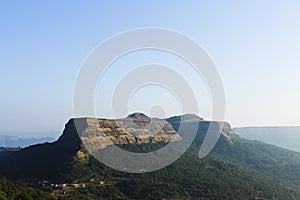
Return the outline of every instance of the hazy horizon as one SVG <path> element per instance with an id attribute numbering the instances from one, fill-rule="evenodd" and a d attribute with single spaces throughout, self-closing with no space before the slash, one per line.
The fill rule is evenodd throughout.
<path id="1" fill-rule="evenodd" d="M 27 131 L 15 129 L 16 130 L 1 130 L 0 128 L 0 136 L 2 135 L 13 136 L 23 138 L 38 138 L 45 137 L 54 138 L 56 139 L 62 134 L 65 127 L 65 125 L 69 120 L 69 119 L 63 123 L 61 129 L 59 130 L 46 131 L 42 130 L 37 130 Z M 231 123 L 227 121 L 229 123 L 230 123 L 232 129 L 247 128 L 300 128 L 300 126 L 294 125 L 291 126 L 287 125 L 281 125 L 263 126 L 265 125 L 258 126 L 254 125 L 242 126 L 232 126 L 232 124 Z M 171 115 L 163 118 L 170 118 L 168 117 L 178 116 L 179 114 L 175 115 Z M 156 117 L 158 116 L 153 116 L 145 114 L 148 116 L 152 117 Z M 106 118 L 109 119 L 117 119 L 115 118 Z M 204 118 L 204 120 L 210 121 L 208 120 Z M 133 113 L 128 113 L 131 114 Z M 192 113 L 187 113 L 190 114 Z M 122 116 L 125 117 L 127 116 Z M 201 117 L 203 116 L 198 116 Z"/>

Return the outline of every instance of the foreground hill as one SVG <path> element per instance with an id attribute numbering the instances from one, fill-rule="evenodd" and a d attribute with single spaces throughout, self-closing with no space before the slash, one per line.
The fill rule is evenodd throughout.
<path id="1" fill-rule="evenodd" d="M 103 198 L 120 199 L 300 199 L 300 154 L 258 142 L 242 139 L 233 133 L 229 124 L 221 122 L 210 122 L 193 115 L 177 116 L 165 120 L 151 119 L 141 114 L 134 114 L 127 117 L 133 119 L 140 126 L 154 120 L 156 126 L 162 122 L 163 126 L 159 134 L 152 136 L 149 131 L 139 127 L 128 129 L 117 125 L 115 120 L 97 119 L 80 119 L 85 125 L 79 134 L 72 119 L 67 123 L 63 134 L 56 142 L 36 145 L 18 151 L 0 160 L 0 173 L 16 181 L 21 181 L 28 184 L 43 180 L 57 184 L 59 183 L 69 185 L 76 182 L 76 189 L 67 186 L 60 188 L 69 192 L 65 195 L 58 195 L 58 199 L 99 199 Z M 184 131 L 189 132 L 188 128 L 195 124 L 199 125 L 197 135 L 192 144 L 182 157 L 169 166 L 157 171 L 141 174 L 132 174 L 113 170 L 97 161 L 85 148 L 79 135 L 87 142 L 94 138 L 98 140 L 108 137 L 119 147 L 135 152 L 149 152 L 163 147 L 173 139 L 178 138 L 174 142 L 179 142 L 185 139 L 179 132 L 180 119 L 187 127 Z M 215 132 L 223 132 L 212 152 L 205 158 L 199 160 L 199 151 L 209 125 L 213 126 Z M 111 145 L 105 144 L 97 147 L 94 153 L 101 151 L 110 151 Z M 124 123 L 129 119 L 123 118 L 120 122 Z M 154 159 L 153 163 L 159 161 Z M 102 134 L 104 129 L 106 134 Z"/>

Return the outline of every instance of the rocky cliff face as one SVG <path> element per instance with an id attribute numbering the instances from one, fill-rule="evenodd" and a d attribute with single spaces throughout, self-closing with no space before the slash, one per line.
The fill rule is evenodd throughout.
<path id="1" fill-rule="evenodd" d="M 90 150 L 97 151 L 98 149 L 102 149 L 112 144 L 136 144 L 155 143 L 163 141 L 168 142 L 180 140 L 181 138 L 174 129 L 172 125 L 164 119 L 150 118 L 140 113 L 135 113 L 125 118 L 115 120 L 109 119 L 101 119 L 91 118 L 75 119 L 70 121 L 66 126 L 66 135 L 69 131 L 73 133 L 74 127 L 74 123 L 76 124 L 77 132 L 83 143 Z"/>
<path id="2" fill-rule="evenodd" d="M 213 122 L 205 121 L 201 118 L 195 115 L 188 114 L 188 115 L 177 116 L 166 119 L 151 118 L 141 113 L 134 113 L 125 118 L 113 120 L 111 119 L 83 118 L 79 119 L 71 119 L 66 125 L 63 135 L 60 137 L 58 142 L 68 141 L 69 145 L 73 143 L 79 144 L 79 137 L 82 142 L 90 151 L 94 152 L 100 149 L 103 149 L 112 144 L 144 144 L 162 142 L 168 143 L 174 141 L 182 140 L 182 138 L 178 132 L 178 128 L 181 123 L 191 124 L 195 123 L 199 124 L 197 138 L 203 139 L 205 135 L 209 125 L 214 126 L 216 131 L 222 132 L 223 136 L 229 141 L 231 136 L 227 135 L 231 132 L 231 128 L 229 124 L 224 122 Z M 186 129 L 187 133 L 190 130 Z M 221 126 L 223 130 L 221 131 Z"/>

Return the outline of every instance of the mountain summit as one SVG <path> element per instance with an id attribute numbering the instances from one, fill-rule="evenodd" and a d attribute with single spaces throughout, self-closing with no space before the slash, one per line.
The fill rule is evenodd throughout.
<path id="1" fill-rule="evenodd" d="M 127 116 L 127 118 L 142 119 L 150 119 L 150 117 L 149 117 L 143 113 L 136 112 L 134 113 L 133 113 Z"/>

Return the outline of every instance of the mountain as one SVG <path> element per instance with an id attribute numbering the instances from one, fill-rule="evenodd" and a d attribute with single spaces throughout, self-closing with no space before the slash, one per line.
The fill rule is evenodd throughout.
<path id="1" fill-rule="evenodd" d="M 266 143 L 271 144 L 294 151 L 300 152 L 300 147 L 299 143 L 300 139 L 300 127 L 242 127 L 240 128 L 234 128 L 234 132 L 241 136 L 242 137 L 251 140 L 258 140 Z"/>
<path id="2" fill-rule="evenodd" d="M 64 132 L 58 140 L 52 143 L 34 145 L 15 152 L 4 158 L 0 159 L 0 174 L 15 181 L 28 184 L 37 187 L 36 183 L 43 180 L 55 184 L 60 184 L 59 189 L 50 186 L 46 189 L 58 195 L 57 199 L 205 199 L 300 199 L 300 154 L 255 141 L 251 141 L 241 138 L 232 131 L 230 125 L 225 122 L 214 122 L 206 121 L 195 115 L 185 115 L 164 119 L 150 118 L 140 113 L 135 113 L 125 118 L 115 120 L 109 119 L 94 119 L 88 118 L 72 119 L 66 124 Z M 194 125 L 198 125 L 196 136 L 187 151 L 171 165 L 157 171 L 136 174 L 123 172 L 111 169 L 94 158 L 100 152 L 109 151 L 113 148 L 112 144 L 106 143 L 95 148 L 86 148 L 84 144 L 88 144 L 94 141 L 109 139 L 121 148 L 134 152 L 149 152 L 160 149 L 169 144 L 183 142 L 189 137 L 191 129 Z M 204 158 L 199 159 L 199 151 L 210 126 L 213 128 L 212 132 L 221 133 L 220 138 L 210 154 Z M 156 135 L 151 134 L 150 129 L 159 129 Z M 125 126 L 133 121 L 137 126 Z M 155 157 L 148 162 L 160 162 Z M 60 193 L 59 191 L 68 191 L 66 195 Z M 80 123 L 80 128 L 76 128 L 75 123 Z M 93 154 L 86 149 L 94 150 Z"/>
<path id="3" fill-rule="evenodd" d="M 47 137 L 35 138 L 22 138 L 14 136 L 4 135 L 0 135 L 0 146 L 5 147 L 19 147 L 23 148 L 31 145 L 41 143 L 50 142 L 54 141 L 54 138 Z"/>

